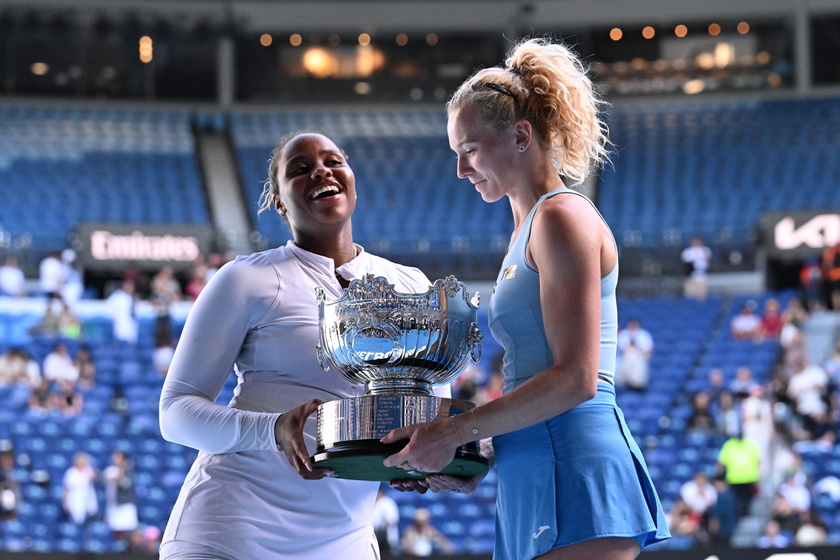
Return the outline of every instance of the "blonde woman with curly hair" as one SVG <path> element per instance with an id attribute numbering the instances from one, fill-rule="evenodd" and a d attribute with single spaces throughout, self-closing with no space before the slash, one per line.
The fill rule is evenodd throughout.
<path id="1" fill-rule="evenodd" d="M 467 413 L 394 430 L 383 441 L 411 438 L 404 450 L 385 459 L 386 466 L 406 465 L 429 472 L 438 471 L 450 461 L 457 447 L 469 440 L 492 437 L 498 474 L 495 560 L 550 559 L 631 560 L 646 546 L 669 537 L 666 518 L 642 456 L 615 401 L 617 247 L 609 228 L 591 202 L 566 184 L 582 182 L 590 171 L 608 159 L 607 128 L 600 116 L 600 101 L 580 60 L 567 46 L 545 39 L 527 39 L 514 46 L 503 66 L 481 70 L 462 83 L 447 105 L 449 142 L 457 157 L 457 176 L 469 179 L 487 203 L 507 197 L 516 224 L 489 305 L 490 330 L 504 347 L 504 395 Z M 472 492 L 479 480 L 467 480 L 461 491 Z"/>

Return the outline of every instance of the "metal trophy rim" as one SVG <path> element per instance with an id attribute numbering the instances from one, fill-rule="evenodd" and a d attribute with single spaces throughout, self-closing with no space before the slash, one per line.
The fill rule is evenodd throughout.
<path id="1" fill-rule="evenodd" d="M 313 459 L 316 467 L 334 469 L 337 477 L 361 480 L 387 480 L 424 477 L 431 473 L 408 472 L 394 467 L 384 467 L 381 460 L 405 447 L 405 441 L 386 445 L 378 441 L 394 428 L 465 412 L 474 405 L 465 401 L 435 396 L 432 391 L 433 386 L 448 383 L 461 374 L 471 359 L 476 362 L 480 361 L 482 334 L 477 325 L 476 313 L 480 305 L 480 294 L 470 295 L 465 285 L 452 275 L 434 281 L 425 292 L 398 292 L 385 277 L 368 274 L 352 281 L 339 298 L 327 302 L 324 289 L 315 288 L 319 310 L 319 338 L 316 357 L 324 370 L 331 370 L 351 383 L 365 386 L 365 395 L 325 402 L 317 408 L 318 430 L 317 447 Z M 455 458 L 441 473 L 463 476 L 473 476 L 489 469 L 488 461 L 480 455 L 477 441 L 458 447 Z"/>

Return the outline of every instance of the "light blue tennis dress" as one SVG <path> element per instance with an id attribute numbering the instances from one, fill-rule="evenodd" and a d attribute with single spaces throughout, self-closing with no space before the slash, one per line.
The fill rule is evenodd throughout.
<path id="1" fill-rule="evenodd" d="M 618 264 L 601 282 L 601 331 L 598 391 L 594 398 L 549 420 L 518 431 L 493 437 L 498 471 L 497 513 L 494 560 L 521 560 L 535 557 L 552 549 L 599 537 L 632 537 L 645 546 L 670 537 L 664 513 L 641 452 L 631 435 L 615 398 L 614 380 L 617 332 L 617 312 L 615 295 L 618 273 Z M 584 196 L 563 187 L 543 195 L 528 215 L 517 238 L 504 259 L 488 309 L 491 332 L 504 348 L 504 391 L 508 392 L 551 365 L 554 361 L 545 333 L 539 296 L 539 275 L 525 260 L 534 214 L 545 199 L 558 195 Z"/>

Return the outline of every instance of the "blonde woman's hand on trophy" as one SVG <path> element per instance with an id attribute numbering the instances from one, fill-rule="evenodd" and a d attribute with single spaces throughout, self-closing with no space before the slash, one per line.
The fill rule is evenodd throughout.
<path id="1" fill-rule="evenodd" d="M 336 475 L 332 469 L 314 468 L 304 440 L 304 429 L 307 419 L 324 401 L 314 399 L 281 415 L 276 422 L 274 428 L 275 440 L 278 450 L 285 453 L 290 463 L 303 478 L 313 480 Z"/>
<path id="2" fill-rule="evenodd" d="M 401 440 L 408 439 L 409 441 L 401 451 L 384 459 L 383 464 L 387 467 L 398 467 L 410 472 L 429 473 L 437 473 L 441 471 L 453 460 L 457 448 L 460 444 L 453 431 L 448 418 L 440 418 L 430 422 L 415 424 L 394 429 L 379 441 L 386 444 L 395 443 Z"/>

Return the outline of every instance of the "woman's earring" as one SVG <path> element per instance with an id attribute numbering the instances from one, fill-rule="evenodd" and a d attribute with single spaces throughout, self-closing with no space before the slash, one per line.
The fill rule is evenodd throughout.
<path id="1" fill-rule="evenodd" d="M 518 149 L 520 152 L 524 152 L 526 148 L 522 145 L 520 145 L 519 147 L 518 145 Z"/>

